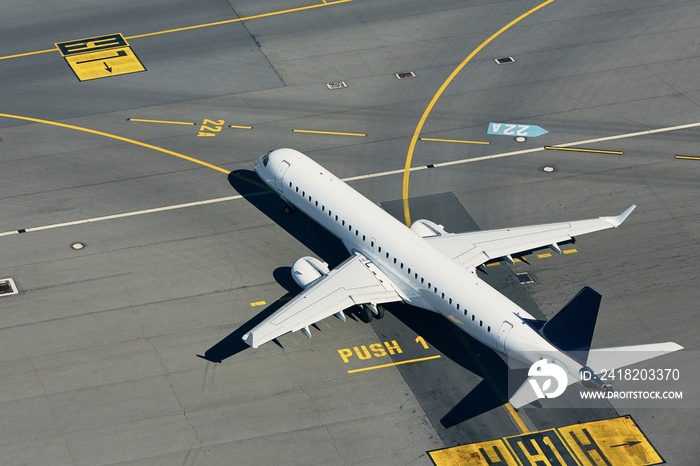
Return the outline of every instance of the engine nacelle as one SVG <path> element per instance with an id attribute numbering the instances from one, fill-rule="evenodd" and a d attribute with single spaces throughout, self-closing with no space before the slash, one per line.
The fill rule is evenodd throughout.
<path id="1" fill-rule="evenodd" d="M 293 265 L 291 271 L 293 279 L 302 289 L 306 289 L 308 287 L 321 277 L 329 273 L 328 264 L 312 257 L 304 256 L 296 261 Z"/>
<path id="2" fill-rule="evenodd" d="M 442 225 L 437 224 L 429 220 L 423 219 L 418 219 L 411 225 L 410 229 L 420 236 L 425 238 L 426 237 L 440 236 L 449 234 Z"/>

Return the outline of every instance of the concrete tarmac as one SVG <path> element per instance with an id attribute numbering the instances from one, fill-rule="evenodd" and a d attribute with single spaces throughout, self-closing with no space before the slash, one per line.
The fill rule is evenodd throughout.
<path id="1" fill-rule="evenodd" d="M 408 191 L 410 220 L 457 211 L 481 230 L 617 214 L 634 203 L 639 207 L 620 228 L 578 239 L 574 253 L 487 269 L 495 287 L 529 310 L 550 318 L 585 284 L 604 295 L 593 346 L 600 347 L 674 341 L 687 349 L 655 361 L 654 368 L 678 368 L 683 382 L 654 389 L 683 390 L 683 399 L 654 404 L 619 399 L 590 410 L 544 404 L 517 413 L 529 431 L 630 414 L 667 464 L 693 465 L 698 455 L 698 323 L 693 309 L 700 297 L 695 281 L 700 253 L 700 208 L 697 201 L 700 161 L 674 158 L 678 155 L 699 157 L 700 109 L 697 2 L 678 0 L 647 2 L 554 1 L 501 31 L 539 2 L 414 1 L 363 2 L 164 1 L 107 3 L 84 0 L 37 5 L 16 1 L 0 6 L 0 202 L 0 279 L 13 278 L 19 294 L 0 296 L 0 457 L 3 464 L 107 465 L 332 464 L 431 464 L 430 450 L 522 434 L 523 428 L 503 404 L 504 361 L 471 343 L 440 317 L 394 305 L 383 321 L 325 319 L 312 328 L 313 339 L 293 333 L 253 351 L 237 337 L 294 293 L 288 269 L 302 255 L 318 255 L 332 263 L 343 256 L 330 237 L 300 216 L 284 216 L 278 199 L 253 196 L 252 159 L 273 148 L 300 149 L 404 221 L 402 194 Z M 516 143 L 515 134 L 486 134 L 490 122 L 543 127 L 548 133 Z M 543 149 L 563 144 L 623 152 L 618 155 Z M 397 367 L 348 373 L 371 365 L 436 356 Z M 79 58 L 63 57 L 55 43 L 72 44 Z M 527 271 L 535 283 L 520 285 L 513 273 Z M 384 347 L 365 360 L 362 347 Z M 99 48 L 121 36 L 125 45 Z M 498 65 L 493 59 L 511 56 L 515 62 Z M 408 158 L 414 171 L 402 177 Z M 135 60 L 146 70 L 134 73 Z"/>

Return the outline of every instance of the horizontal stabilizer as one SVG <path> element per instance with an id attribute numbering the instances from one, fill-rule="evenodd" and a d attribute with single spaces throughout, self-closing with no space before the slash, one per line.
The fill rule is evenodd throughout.
<path id="1" fill-rule="evenodd" d="M 588 363 L 589 367 L 597 373 L 606 370 L 610 370 L 620 368 L 683 349 L 683 347 L 673 342 L 666 342 L 664 343 L 658 343 L 606 348 L 598 348 L 594 349 L 589 352 Z"/>

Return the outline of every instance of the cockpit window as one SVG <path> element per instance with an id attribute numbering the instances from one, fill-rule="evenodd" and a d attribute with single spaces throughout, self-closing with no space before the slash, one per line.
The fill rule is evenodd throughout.
<path id="1" fill-rule="evenodd" d="M 269 153 L 265 155 L 262 158 L 263 165 L 266 167 L 268 165 L 269 161 Z"/>

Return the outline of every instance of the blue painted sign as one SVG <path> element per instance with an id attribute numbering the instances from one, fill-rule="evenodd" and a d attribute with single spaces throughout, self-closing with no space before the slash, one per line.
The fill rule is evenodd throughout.
<path id="1" fill-rule="evenodd" d="M 509 123 L 498 123 L 490 122 L 488 129 L 488 134 L 510 136 L 537 137 L 547 133 L 548 131 L 536 125 L 515 124 Z"/>

